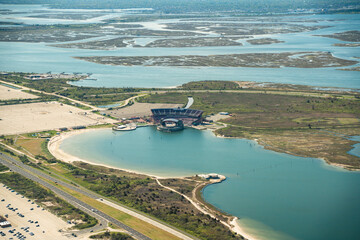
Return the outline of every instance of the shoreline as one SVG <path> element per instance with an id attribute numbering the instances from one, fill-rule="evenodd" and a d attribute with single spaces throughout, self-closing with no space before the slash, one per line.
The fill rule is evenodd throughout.
<path id="1" fill-rule="evenodd" d="M 141 175 L 145 175 L 151 177 L 156 179 L 154 180 L 162 179 L 175 178 L 183 178 L 188 176 L 173 177 L 173 176 L 166 177 L 135 171 L 130 170 L 103 164 L 94 163 L 88 160 L 76 157 L 72 155 L 66 153 L 60 149 L 60 145 L 65 139 L 70 137 L 76 135 L 92 131 L 108 129 L 109 128 L 100 128 L 96 129 L 84 129 L 66 132 L 62 133 L 51 138 L 47 146 L 50 153 L 57 159 L 68 163 L 72 163 L 78 161 L 84 162 L 93 165 L 101 166 L 115 169 L 127 172 Z M 222 223 L 226 226 L 232 231 L 240 235 L 246 239 L 251 240 L 260 240 L 246 232 L 240 225 L 238 221 L 238 217 L 230 215 L 229 223 Z M 199 200 L 195 195 L 195 201 L 197 201 L 192 203 L 196 208 L 200 208 L 207 212 L 210 216 L 215 217 L 211 213 L 198 203 L 199 202 L 206 206 L 208 205 L 213 206 L 209 203 L 207 203 L 205 199 L 204 200 L 201 194 Z M 211 181 L 207 182 L 203 185 L 201 189 L 212 184 L 220 183 L 226 179 L 226 177 L 217 181 Z M 222 211 L 218 210 L 214 207 L 214 211 L 216 211 L 222 215 L 227 216 Z M 197 188 L 193 189 L 197 191 Z"/>
<path id="2" fill-rule="evenodd" d="M 206 201 L 202 196 L 202 190 L 209 186 L 213 184 L 218 184 L 226 180 L 226 178 L 224 179 L 220 179 L 210 182 L 206 182 L 203 184 L 199 185 L 193 189 L 193 198 L 200 203 L 198 203 L 198 205 L 202 204 L 203 205 L 211 211 L 214 211 L 219 213 L 227 218 L 228 218 L 228 222 L 224 224 L 223 222 L 223 224 L 227 226 L 234 232 L 240 235 L 246 240 L 260 240 L 260 239 L 249 233 L 240 225 L 238 217 L 228 214 L 220 209 L 217 208 Z"/>
<path id="3" fill-rule="evenodd" d="M 79 161 L 87 163 L 92 165 L 101 166 L 109 168 L 113 168 L 119 170 L 141 175 L 145 175 L 151 177 L 161 179 L 167 178 L 169 177 L 164 177 L 136 171 L 131 170 L 112 166 L 104 164 L 95 163 L 88 160 L 71 155 L 67 153 L 66 153 L 60 149 L 60 145 L 65 139 L 75 135 L 81 134 L 87 132 L 99 130 L 109 129 L 110 130 L 112 128 L 99 128 L 97 129 L 84 129 L 66 132 L 60 134 L 51 138 L 47 146 L 50 153 L 56 158 L 67 163 L 71 163 Z M 175 178 L 179 178 L 181 177 L 177 177 Z"/>

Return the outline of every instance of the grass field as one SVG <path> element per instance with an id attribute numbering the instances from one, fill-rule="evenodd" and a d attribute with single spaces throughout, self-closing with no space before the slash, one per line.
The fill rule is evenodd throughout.
<path id="1" fill-rule="evenodd" d="M 22 147 L 33 154 L 34 156 L 39 155 L 44 155 L 42 149 L 42 144 L 47 142 L 45 138 L 21 138 L 16 141 L 16 145 L 18 145 Z"/>
<path id="2" fill-rule="evenodd" d="M 68 164 L 62 163 L 46 165 L 48 170 L 60 172 L 56 170 L 61 166 L 66 171 L 61 174 L 73 182 L 120 203 L 145 213 L 170 224 L 189 233 L 202 239 L 238 239 L 239 237 L 234 235 L 230 230 L 220 223 L 197 210 L 192 204 L 181 196 L 159 186 L 156 181 L 146 176 L 103 167 L 95 166 L 85 163 L 76 163 L 77 166 L 81 166 L 81 168 Z M 118 216 L 121 221 L 126 220 L 131 216 L 124 215 Z M 129 222 L 130 226 L 136 228 L 136 223 Z M 105 210 L 110 206 L 104 205 Z"/>
<path id="3" fill-rule="evenodd" d="M 134 239 L 129 235 L 124 233 L 118 232 L 112 232 L 106 231 L 106 232 L 90 236 L 91 239 L 97 239 L 114 240 L 130 240 Z"/>

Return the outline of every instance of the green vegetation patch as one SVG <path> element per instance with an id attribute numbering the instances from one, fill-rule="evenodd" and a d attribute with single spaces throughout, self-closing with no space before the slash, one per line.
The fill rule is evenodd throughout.
<path id="1" fill-rule="evenodd" d="M 186 104 L 188 100 L 188 95 L 190 95 L 186 93 L 168 92 L 164 94 L 158 94 L 158 93 L 147 95 L 143 97 L 137 99 L 138 102 L 147 103 L 170 103 L 175 104 L 182 103 Z"/>
<path id="2" fill-rule="evenodd" d="M 81 162 L 76 162 L 76 166 L 69 164 L 60 162 L 55 165 L 48 165 L 49 170 L 62 165 L 62 174 L 75 183 L 83 186 L 101 195 L 108 197 L 121 203 L 157 218 L 186 231 L 193 235 L 203 239 L 240 239 L 235 235 L 225 226 L 216 220 L 200 212 L 187 200 L 182 196 L 176 193 L 163 188 L 157 184 L 155 180 L 143 175 L 129 173 L 119 170 L 96 166 Z"/>
<path id="3" fill-rule="evenodd" d="M 130 240 L 134 239 L 129 235 L 124 233 L 118 232 L 112 232 L 106 231 L 106 232 L 90 236 L 91 239 L 96 239 L 113 240 Z"/>
<path id="4" fill-rule="evenodd" d="M 243 92 L 240 90 L 237 92 L 192 92 L 191 94 L 194 98 L 193 108 L 205 111 L 206 114 L 224 111 L 237 114 L 248 113 L 270 113 L 273 115 L 280 113 L 311 113 L 309 114 L 326 113 L 355 114 L 360 116 L 360 112 L 358 110 L 360 107 L 360 101 L 341 99 L 334 97 L 322 98 L 276 94 L 254 93 Z M 153 103 L 179 103 L 186 102 L 189 93 L 177 92 L 170 92 L 162 94 L 152 94 L 138 101 Z"/>
<path id="5" fill-rule="evenodd" d="M 10 169 L 8 167 L 3 165 L 4 164 L 0 164 L 0 172 L 8 171 Z"/>
<path id="6" fill-rule="evenodd" d="M 164 185 L 170 187 L 175 190 L 191 198 L 193 189 L 200 183 L 196 181 L 191 181 L 183 179 L 164 179 L 162 180 L 158 180 Z"/>
<path id="7" fill-rule="evenodd" d="M 240 89 L 239 85 L 237 83 L 230 81 L 193 81 L 195 82 L 191 82 L 183 84 L 180 88 L 186 90 L 235 90 Z"/>
<path id="8" fill-rule="evenodd" d="M 14 73 L 6 75 L 0 76 L 1 80 L 20 85 L 37 90 L 47 93 L 55 93 L 76 100 L 87 102 L 94 105 L 106 105 L 121 101 L 136 95 L 141 89 L 133 88 L 106 88 L 78 87 L 70 84 L 67 82 L 73 82 L 84 78 L 84 76 L 80 76 L 69 79 L 65 79 L 61 78 L 57 79 L 45 79 L 33 80 L 25 78 L 28 74 L 24 73 Z M 8 104 L 23 103 L 35 102 L 56 101 L 60 101 L 69 105 L 75 105 L 67 100 L 61 99 L 58 97 L 42 93 L 32 92 L 34 91 L 27 91 L 30 93 L 38 96 L 41 98 L 35 99 L 12 100 L 0 101 L 0 103 Z M 75 106 L 83 109 L 88 110 L 89 108 L 76 103 Z"/>

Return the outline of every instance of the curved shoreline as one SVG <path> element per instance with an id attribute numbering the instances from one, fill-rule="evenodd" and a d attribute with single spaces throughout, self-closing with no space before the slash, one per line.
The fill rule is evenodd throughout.
<path id="1" fill-rule="evenodd" d="M 151 177 L 159 179 L 174 178 L 178 178 L 187 177 L 189 176 L 179 176 L 175 177 L 171 176 L 160 176 L 148 173 L 122 168 L 104 164 L 99 163 L 95 163 L 86 159 L 80 158 L 66 153 L 59 148 L 61 144 L 65 139 L 75 135 L 81 134 L 87 132 L 99 130 L 109 129 L 110 130 L 112 128 L 99 128 L 95 129 L 84 129 L 66 132 L 64 132 L 51 138 L 47 146 L 49 151 L 53 156 L 59 160 L 69 163 L 75 162 L 78 161 L 84 162 L 92 165 L 101 166 L 109 168 L 113 168 L 119 170 L 141 175 L 145 175 Z"/>
<path id="2" fill-rule="evenodd" d="M 96 129 L 84 129 L 67 132 L 62 133 L 51 138 L 47 146 L 49 151 L 53 156 L 59 160 L 69 163 L 79 161 L 94 165 L 121 170 L 127 172 L 141 175 L 145 175 L 154 178 L 158 182 L 159 179 L 176 178 L 183 178 L 189 176 L 177 177 L 170 176 L 168 177 L 164 177 L 141 172 L 112 166 L 104 164 L 94 163 L 88 160 L 80 158 L 74 156 L 64 152 L 60 148 L 61 143 L 66 139 L 72 136 L 80 134 L 87 132 L 106 129 L 106 128 Z M 229 222 L 220 221 L 227 227 L 232 231 L 240 235 L 246 239 L 257 240 L 259 239 L 248 233 L 242 228 L 238 222 L 238 217 L 230 215 Z M 195 193 L 194 201 L 190 201 L 197 209 L 201 209 L 202 212 L 209 215 L 214 218 L 217 219 L 209 210 L 210 209 L 219 213 L 222 215 L 226 216 L 226 214 L 220 210 L 217 209 L 209 203 L 199 194 L 199 199 Z M 196 187 L 193 191 L 198 191 L 211 184 L 220 183 L 226 179 L 225 177 L 215 181 L 204 182 L 206 184 L 202 184 L 201 188 Z M 172 191 L 178 192 L 173 189 Z"/>
<path id="3" fill-rule="evenodd" d="M 210 182 L 206 182 L 203 184 L 197 186 L 193 191 L 193 196 L 195 200 L 200 202 L 196 204 L 202 204 L 207 208 L 214 211 L 218 212 L 223 215 L 225 216 L 229 216 L 229 220 L 227 224 L 228 227 L 233 231 L 239 234 L 248 240 L 258 240 L 260 239 L 252 235 L 245 231 L 243 227 L 242 228 L 238 221 L 240 219 L 239 218 L 235 216 L 229 215 L 221 210 L 212 205 L 205 200 L 202 195 L 202 191 L 207 187 L 214 184 L 218 184 L 226 180 L 227 179 L 221 179 L 218 181 Z"/>

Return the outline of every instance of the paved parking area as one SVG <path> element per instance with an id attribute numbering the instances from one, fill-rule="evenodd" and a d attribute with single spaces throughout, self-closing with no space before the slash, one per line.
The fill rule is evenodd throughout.
<path id="1" fill-rule="evenodd" d="M 56 102 L 50 102 L 46 103 L 42 102 L 43 103 L 36 103 L 0 106 L 0 135 L 4 135 L 17 134 L 42 131 L 66 127 L 68 128 L 76 126 L 84 126 L 97 124 L 99 123 L 114 122 L 114 120 L 106 118 L 97 114 L 89 113 L 88 112 L 78 108 Z"/>
<path id="2" fill-rule="evenodd" d="M 122 118 L 138 117 L 149 116 L 152 114 L 150 109 L 157 108 L 175 108 L 184 106 L 181 104 L 163 104 L 145 103 L 141 103 L 135 102 L 133 105 L 122 108 L 110 110 L 105 110 L 100 113 L 105 113 L 115 117 Z"/>
<path id="3" fill-rule="evenodd" d="M 0 100 L 20 99 L 26 99 L 39 98 L 35 95 L 24 92 L 21 91 L 21 89 L 16 89 L 2 85 L 0 83 Z"/>
<path id="4" fill-rule="evenodd" d="M 8 215 L 7 220 L 11 223 L 12 227 L 0 228 L 0 230 L 7 235 L 3 236 L 0 236 L 0 239 L 11 239 L 15 240 L 22 239 L 29 240 L 27 239 L 40 240 L 53 240 L 70 239 L 63 233 L 58 230 L 66 230 L 70 225 L 63 220 L 45 210 L 32 201 L 4 187 L 4 184 L 0 183 L 0 212 L 3 216 Z M 12 233 L 8 231 L 13 229 L 15 229 Z M 20 238 L 21 235 L 27 238 Z"/>

